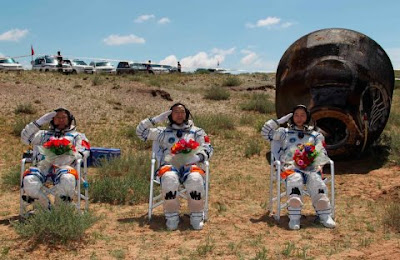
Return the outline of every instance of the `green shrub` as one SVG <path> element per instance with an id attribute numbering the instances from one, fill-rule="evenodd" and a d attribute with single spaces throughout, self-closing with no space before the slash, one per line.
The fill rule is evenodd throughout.
<path id="1" fill-rule="evenodd" d="M 196 126 L 198 126 L 202 128 L 209 134 L 217 134 L 222 130 L 233 130 L 235 127 L 234 120 L 233 122 L 232 118 L 224 114 L 210 114 L 206 115 L 200 115 L 195 117 L 195 122 Z"/>
<path id="2" fill-rule="evenodd" d="M 390 137 L 390 158 L 393 160 L 398 164 L 400 164 L 400 133 L 396 131 L 392 131 Z"/>
<path id="3" fill-rule="evenodd" d="M 400 80 L 395 80 L 394 89 L 398 89 L 400 86 Z"/>
<path id="4" fill-rule="evenodd" d="M 261 130 L 264 125 L 266 121 L 266 119 L 264 115 L 257 114 L 257 115 L 246 114 L 241 117 L 239 123 L 243 126 L 249 126 L 253 127 L 256 131 L 257 133 L 261 132 Z"/>
<path id="5" fill-rule="evenodd" d="M 16 115 L 17 114 L 30 114 L 28 115 L 34 114 L 36 113 L 36 109 L 34 108 L 32 104 L 28 103 L 24 104 L 18 104 L 14 111 Z"/>
<path id="6" fill-rule="evenodd" d="M 386 206 L 384 211 L 383 218 L 383 223 L 386 230 L 391 230 L 399 234 L 400 230 L 400 202 L 396 201 L 391 203 Z"/>
<path id="7" fill-rule="evenodd" d="M 90 191 L 91 199 L 95 202 L 103 202 L 113 204 L 133 204 L 146 201 L 148 199 L 149 189 L 150 155 L 147 153 L 137 153 L 128 155 L 108 161 L 104 161 L 99 169 L 100 176 L 98 176 L 91 181 Z"/>
<path id="8" fill-rule="evenodd" d="M 76 242 L 82 239 L 86 230 L 94 224 L 97 218 L 89 212 L 82 214 L 76 210 L 75 206 L 65 203 L 61 203 L 49 211 L 44 209 L 38 208 L 34 215 L 30 217 L 25 221 L 14 224 L 14 228 L 19 235 L 24 238 L 31 239 L 36 243 L 57 244 L 66 244 L 69 242 Z"/>
<path id="9" fill-rule="evenodd" d="M 150 86 L 161 87 L 162 85 L 162 80 L 158 77 L 154 78 L 151 78 L 148 82 L 148 83 Z"/>
<path id="10" fill-rule="evenodd" d="M 230 95 L 229 91 L 221 87 L 215 86 L 213 86 L 207 90 L 204 96 L 205 99 L 216 100 L 228 100 L 230 96 Z"/>
<path id="11" fill-rule="evenodd" d="M 20 185 L 20 168 L 19 164 L 9 169 L 6 173 L 2 175 L 2 183 L 5 187 L 10 188 L 18 188 Z"/>
<path id="12" fill-rule="evenodd" d="M 250 158 L 251 156 L 256 155 L 254 154 L 260 155 L 262 146 L 261 145 L 259 141 L 253 138 L 246 144 L 245 151 L 245 156 L 246 158 Z"/>
<path id="13" fill-rule="evenodd" d="M 94 86 L 98 86 L 103 84 L 104 80 L 100 75 L 95 75 L 92 79 L 92 85 Z"/>
<path id="14" fill-rule="evenodd" d="M 205 69 L 198 69 L 194 72 L 197 74 L 211 74 L 211 72 L 209 70 Z"/>
<path id="15" fill-rule="evenodd" d="M 389 117 L 387 124 L 388 127 L 400 127 L 400 117 L 399 113 L 395 112 L 396 111 L 391 111 Z"/>
<path id="16" fill-rule="evenodd" d="M 246 111 L 256 111 L 261 113 L 268 114 L 272 113 L 275 111 L 275 107 L 274 103 L 270 100 L 270 98 L 268 94 L 260 93 L 262 94 L 254 93 L 246 103 L 241 104 L 241 108 Z"/>
<path id="17" fill-rule="evenodd" d="M 230 76 L 224 80 L 222 84 L 222 86 L 237 86 L 241 85 L 242 82 L 241 81 L 238 77 L 234 76 Z"/>
<path id="18" fill-rule="evenodd" d="M 21 118 L 17 118 L 14 124 L 12 129 L 12 133 L 13 135 L 18 137 L 20 136 L 22 131 L 25 127 L 28 124 L 34 120 L 30 117 L 23 117 Z"/>
<path id="19" fill-rule="evenodd" d="M 146 141 L 146 142 L 139 139 L 136 134 L 136 127 L 132 126 L 129 126 L 126 130 L 125 134 L 132 142 L 135 147 L 139 150 L 147 150 L 151 148 L 152 146 L 152 142 L 150 141 Z"/>

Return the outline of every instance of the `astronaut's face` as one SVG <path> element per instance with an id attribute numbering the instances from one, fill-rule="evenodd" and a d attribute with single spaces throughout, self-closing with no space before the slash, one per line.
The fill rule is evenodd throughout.
<path id="1" fill-rule="evenodd" d="M 55 125 L 57 129 L 62 130 L 66 129 L 68 125 L 68 116 L 66 112 L 62 111 L 58 112 L 57 113 L 53 119 L 54 125 Z"/>
<path id="2" fill-rule="evenodd" d="M 186 113 L 185 108 L 181 105 L 173 107 L 172 112 L 172 120 L 178 124 L 179 125 L 183 123 L 185 121 L 186 117 Z"/>
<path id="3" fill-rule="evenodd" d="M 293 121 L 296 126 L 301 127 L 304 125 L 307 120 L 307 114 L 305 110 L 303 109 L 298 109 L 294 111 L 293 117 Z"/>

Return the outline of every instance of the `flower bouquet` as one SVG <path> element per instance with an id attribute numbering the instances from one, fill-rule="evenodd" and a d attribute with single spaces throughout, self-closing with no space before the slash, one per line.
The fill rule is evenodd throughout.
<path id="1" fill-rule="evenodd" d="M 200 144 L 192 139 L 188 141 L 184 140 L 186 139 L 181 139 L 171 147 L 171 153 L 167 155 L 166 154 L 165 161 L 168 163 L 179 169 L 181 167 L 188 164 L 193 160 L 193 156 L 200 152 L 203 148 L 199 145 Z"/>
<path id="2" fill-rule="evenodd" d="M 295 166 L 303 170 L 307 168 L 309 168 L 308 169 L 317 167 L 317 166 L 326 164 L 329 160 L 328 156 L 322 151 L 323 147 L 323 145 L 322 144 L 314 145 L 311 143 L 306 143 L 304 144 L 299 144 L 293 154 L 292 160 L 294 161 Z"/>
<path id="3" fill-rule="evenodd" d="M 57 138 L 51 137 L 47 142 L 42 145 L 44 146 L 39 146 L 39 151 L 42 156 L 42 160 L 39 163 L 39 165 L 47 169 L 52 166 L 59 167 L 63 165 L 69 165 L 75 160 L 75 156 L 77 152 L 75 146 L 71 144 L 69 140 L 65 138 Z"/>

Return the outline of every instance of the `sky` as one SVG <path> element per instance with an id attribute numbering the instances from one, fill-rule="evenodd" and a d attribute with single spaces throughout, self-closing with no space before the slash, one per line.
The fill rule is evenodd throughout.
<path id="1" fill-rule="evenodd" d="M 190 71 L 199 68 L 212 68 L 219 67 L 241 72 L 275 72 L 280 59 L 287 48 L 298 39 L 311 32 L 326 28 L 344 28 L 361 32 L 376 41 L 386 51 L 395 69 L 400 69 L 400 0 L 394 0 L 225 0 L 153 0 L 149 1 L 127 0 L 70 0 L 66 1 L 52 0 L 14 0 L 1 2 L 0 29 L 0 56 L 8 56 L 12 57 L 30 55 L 32 46 L 36 55 L 43 54 L 55 55 L 59 50 L 64 57 L 75 58 L 82 58 L 88 63 L 94 59 L 111 59 L 115 64 L 120 60 L 127 60 L 175 65 L 180 61 L 183 71 Z M 29 69 L 31 57 L 15 59 Z"/>

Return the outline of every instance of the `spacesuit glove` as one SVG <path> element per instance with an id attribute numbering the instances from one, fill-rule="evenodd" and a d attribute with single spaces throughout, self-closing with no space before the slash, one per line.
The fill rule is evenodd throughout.
<path id="1" fill-rule="evenodd" d="M 151 121 L 155 124 L 165 121 L 172 112 L 172 110 L 167 110 L 169 111 L 164 112 L 159 115 L 155 117 L 153 117 Z"/>
<path id="2" fill-rule="evenodd" d="M 290 113 L 278 119 L 277 122 L 280 124 L 286 123 L 293 115 L 293 113 Z"/>
<path id="3" fill-rule="evenodd" d="M 186 165 L 190 165 L 200 162 L 202 158 L 198 155 L 193 155 L 186 163 Z"/>
<path id="4" fill-rule="evenodd" d="M 44 115 L 37 120 L 36 119 L 36 123 L 40 126 L 44 125 L 44 124 L 48 123 L 54 118 L 57 113 L 58 112 L 53 111 L 51 112 L 50 112 Z"/>

